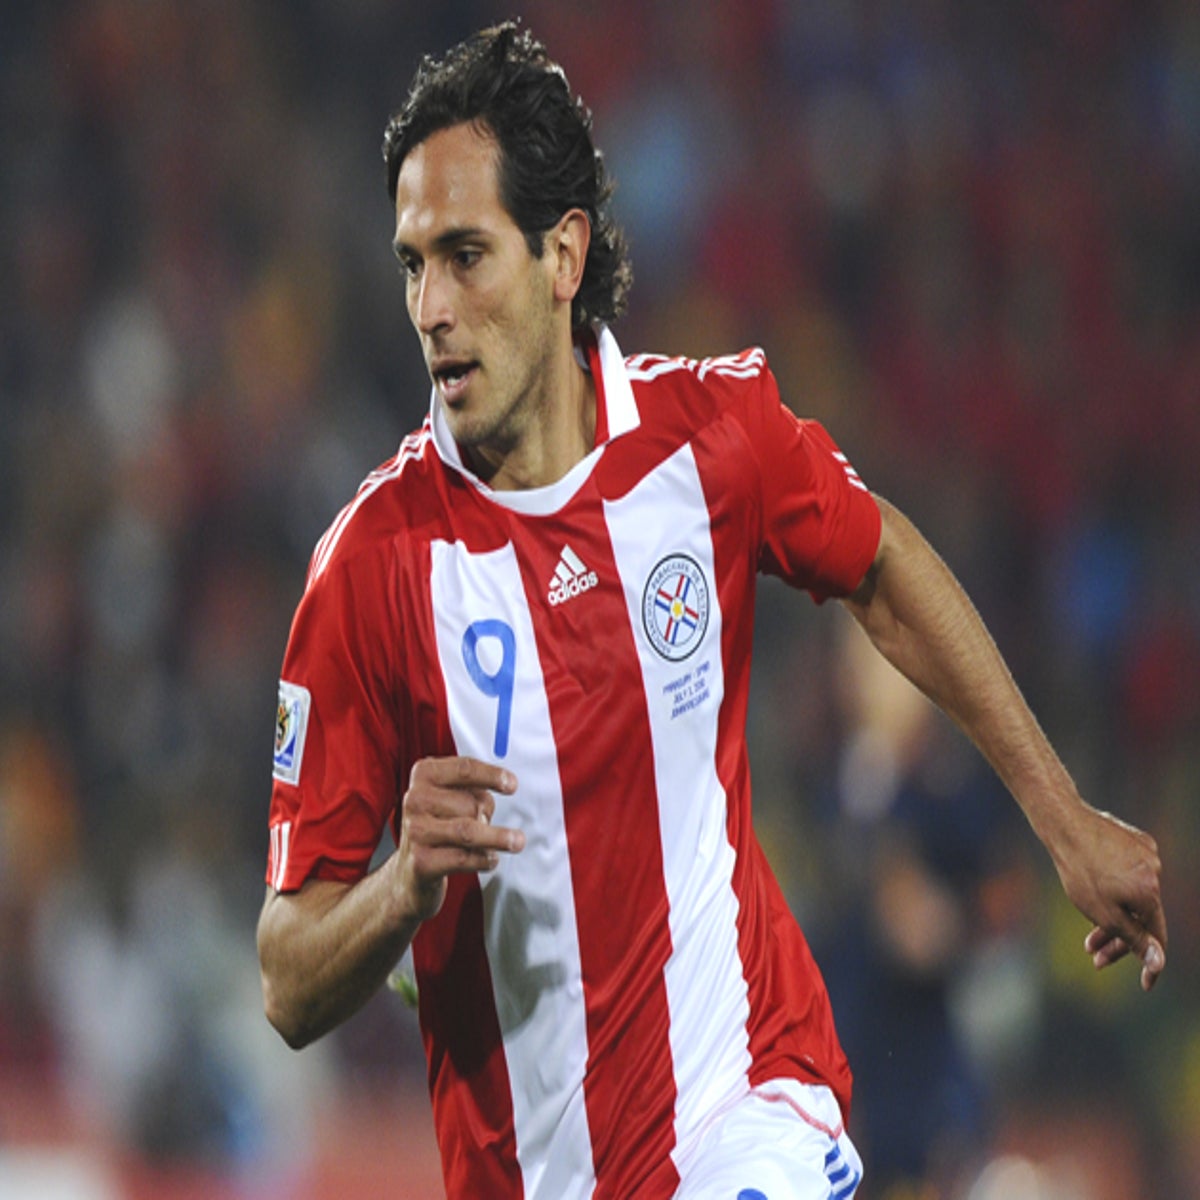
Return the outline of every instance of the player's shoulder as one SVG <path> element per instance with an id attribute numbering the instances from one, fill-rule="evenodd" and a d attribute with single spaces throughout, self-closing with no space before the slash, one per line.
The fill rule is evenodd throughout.
<path id="1" fill-rule="evenodd" d="M 718 387 L 761 378 L 768 372 L 767 357 L 762 347 L 752 346 L 730 354 L 700 358 L 649 353 L 634 354 L 625 359 L 626 371 L 631 383 L 645 385 L 657 382 L 666 387 Z"/>
<path id="2" fill-rule="evenodd" d="M 669 441 L 691 441 L 707 428 L 733 423 L 743 427 L 768 399 L 778 395 L 764 349 L 755 345 L 737 352 L 702 358 L 643 353 L 625 359 L 626 375 L 637 402 L 641 425 L 649 435 L 665 437 Z"/>
<path id="3" fill-rule="evenodd" d="M 744 404 L 749 396 L 760 392 L 764 382 L 772 381 L 765 351 L 761 347 L 752 346 L 733 353 L 702 358 L 646 353 L 633 355 L 625 360 L 626 374 L 636 395 L 644 398 L 643 412 L 662 412 L 666 407 L 686 411 L 695 419 L 714 416 L 733 405 Z"/>
<path id="4" fill-rule="evenodd" d="M 431 472 L 436 470 L 437 457 L 433 446 L 431 425 L 427 417 L 421 427 L 404 438 L 395 454 L 367 475 L 352 498 L 339 512 L 318 542 L 313 552 L 308 573 L 309 587 L 335 564 L 347 562 L 360 556 L 363 552 L 391 542 L 411 524 L 413 510 L 419 507 L 421 494 L 429 488 Z"/>

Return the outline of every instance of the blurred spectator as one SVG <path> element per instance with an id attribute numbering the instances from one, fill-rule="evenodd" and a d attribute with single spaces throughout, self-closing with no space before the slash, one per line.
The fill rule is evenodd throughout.
<path id="1" fill-rule="evenodd" d="M 1200 952 L 1200 565 L 1200 10 L 1192 3 L 755 3 L 531 3 L 525 15 L 593 106 L 633 245 L 637 283 L 623 341 L 630 348 L 706 354 L 763 342 L 792 406 L 827 421 L 871 485 L 913 513 L 974 596 L 1088 798 L 1156 832 L 1166 857 L 1172 969 L 1149 1002 L 1126 973 L 1095 980 L 1079 949 L 1083 926 L 1057 905 L 1048 866 L 960 738 L 888 681 L 862 672 L 832 613 L 797 616 L 764 587 L 753 745 L 763 835 L 826 965 L 858 1079 L 857 1117 L 878 1197 L 1199 1197 Z M 295 1057 L 275 1044 L 261 1017 L 252 940 L 261 887 L 275 674 L 310 548 L 344 501 L 424 411 L 418 361 L 392 259 L 378 139 L 418 58 L 509 12 L 485 0 L 450 3 L 59 0 L 7 8 L 0 20 L 0 229 L 0 763 L 0 1147 L 19 1139 L 14 1094 L 59 1114 L 162 1167 L 197 1163 L 249 1194 L 328 1195 L 311 1130 L 355 1088 L 421 1091 L 423 1070 L 413 1017 L 387 996 L 324 1046 Z M 844 705 L 819 711 L 796 694 L 798 674 L 839 685 Z"/>

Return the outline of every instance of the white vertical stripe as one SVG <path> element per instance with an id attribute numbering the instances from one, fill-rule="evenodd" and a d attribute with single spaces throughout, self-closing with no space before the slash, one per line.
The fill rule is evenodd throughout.
<path id="1" fill-rule="evenodd" d="M 671 1023 L 670 1038 L 677 1085 L 675 1161 L 678 1165 L 702 1130 L 704 1116 L 747 1089 L 750 1064 L 748 1037 L 749 1002 L 738 950 L 738 901 L 731 885 L 735 855 L 726 831 L 726 797 L 715 768 L 719 710 L 724 688 L 719 609 L 708 510 L 692 451 L 685 446 L 620 500 L 605 504 L 605 514 L 637 644 L 651 727 L 673 951 L 666 968 L 666 986 Z M 654 649 L 643 622 L 643 591 L 656 566 L 673 555 L 685 555 L 698 565 L 707 583 L 708 621 L 703 641 L 683 659 L 671 661 Z"/>
<path id="2" fill-rule="evenodd" d="M 272 826 L 270 830 L 273 865 L 272 876 L 272 885 L 277 891 L 282 890 L 285 881 L 290 851 L 290 833 L 292 826 L 292 821 L 285 821 Z"/>
<path id="3" fill-rule="evenodd" d="M 286 880 L 290 854 L 290 835 L 292 827 L 292 821 L 284 821 L 280 827 L 280 853 L 279 876 L 279 888 L 283 887 Z"/>
<path id="4" fill-rule="evenodd" d="M 527 1200 L 572 1200 L 589 1196 L 595 1186 L 590 1171 L 578 1168 L 593 1161 L 583 1085 L 588 1048 L 581 966 L 560 780 L 544 680 L 513 546 L 474 555 L 461 543 L 434 542 L 432 548 L 432 597 L 439 657 L 447 694 L 450 724 L 458 753 L 505 765 L 519 780 L 515 796 L 497 796 L 494 823 L 523 828 L 528 841 L 522 853 L 504 858 L 498 870 L 481 877 L 486 945 L 511 1085 L 517 1150 Z M 501 638 L 483 633 L 474 644 L 475 676 L 463 655 L 467 628 L 480 621 L 503 622 L 512 631 L 511 700 L 507 746 L 497 755 L 496 731 L 502 705 L 504 664 Z"/>

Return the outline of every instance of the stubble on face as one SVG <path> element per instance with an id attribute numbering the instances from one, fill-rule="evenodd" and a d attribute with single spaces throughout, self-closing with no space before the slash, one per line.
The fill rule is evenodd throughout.
<path id="1" fill-rule="evenodd" d="M 396 250 L 409 272 L 408 306 L 446 421 L 459 444 L 497 458 L 514 451 L 550 402 L 550 374 L 558 333 L 553 300 L 553 283 L 545 260 L 532 255 L 524 235 L 502 203 L 499 185 L 499 148 L 493 138 L 473 125 L 460 125 L 436 132 L 411 151 L 398 178 Z"/>
<path id="2" fill-rule="evenodd" d="M 478 371 L 461 404 L 451 405 L 442 400 L 442 409 L 453 436 L 462 447 L 483 453 L 488 460 L 509 455 L 526 440 L 531 428 L 547 416 L 553 403 L 549 384 L 556 345 L 552 303 L 538 271 L 538 261 L 529 256 L 527 279 L 517 281 L 507 292 L 505 303 L 489 314 L 478 329 Z"/>
<path id="3" fill-rule="evenodd" d="M 395 250 L 406 272 L 407 303 L 448 429 L 462 449 L 465 463 L 495 489 L 539 487 L 560 478 L 593 447 L 595 394 L 585 370 L 576 361 L 571 329 L 571 305 L 587 246 L 587 215 L 572 209 L 543 237 L 543 255 L 533 255 L 526 237 L 500 200 L 499 149 L 493 137 L 473 125 L 458 125 L 435 133 L 411 151 L 400 169 L 397 188 Z"/>

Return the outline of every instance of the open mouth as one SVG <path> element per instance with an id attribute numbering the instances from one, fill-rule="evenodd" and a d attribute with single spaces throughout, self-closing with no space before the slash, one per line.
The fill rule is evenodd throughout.
<path id="1" fill-rule="evenodd" d="M 443 364 L 436 367 L 432 372 L 433 378 L 444 400 L 450 404 L 462 395 L 470 378 L 479 365 L 473 361 L 464 361 Z"/>

